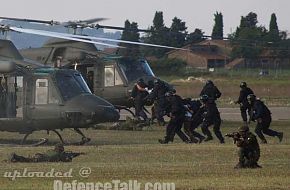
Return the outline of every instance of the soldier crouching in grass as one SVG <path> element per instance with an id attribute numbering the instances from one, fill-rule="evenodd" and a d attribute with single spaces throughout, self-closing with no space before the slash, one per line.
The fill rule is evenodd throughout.
<path id="1" fill-rule="evenodd" d="M 261 166 L 257 164 L 260 157 L 260 148 L 257 140 L 255 135 L 249 131 L 249 130 L 248 126 L 243 126 L 239 128 L 238 132 L 237 132 L 230 134 L 226 134 L 227 137 L 229 137 L 233 138 L 234 142 L 239 148 L 239 161 L 237 165 L 236 164 L 235 169 L 246 168 L 261 168 Z"/>
<path id="2" fill-rule="evenodd" d="M 37 153 L 34 155 L 30 157 L 26 157 L 18 155 L 14 153 L 11 154 L 10 157 L 9 161 L 12 162 L 71 162 L 73 158 L 85 153 L 81 153 L 65 152 L 64 150 L 64 146 L 61 144 L 56 144 L 53 150 L 50 150 L 43 154 L 44 153 Z"/>

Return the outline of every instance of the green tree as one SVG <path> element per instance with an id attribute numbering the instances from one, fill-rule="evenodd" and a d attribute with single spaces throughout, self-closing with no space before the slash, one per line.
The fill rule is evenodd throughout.
<path id="1" fill-rule="evenodd" d="M 163 14 L 163 12 L 158 12 L 158 10 L 155 14 L 153 21 L 153 27 L 152 25 L 150 29 L 152 32 L 150 32 L 145 38 L 144 36 L 144 41 L 148 43 L 156 44 L 161 45 L 168 45 L 170 44 L 169 35 L 169 28 L 166 27 L 164 23 Z M 148 48 L 144 48 L 147 55 L 152 55 L 157 57 L 161 57 L 165 55 L 165 53 L 169 51 L 168 49 L 162 48 L 154 48 L 150 47 Z"/>
<path id="2" fill-rule="evenodd" d="M 243 30 L 245 28 L 254 28 L 258 27 L 256 26 L 258 22 L 257 18 L 257 14 L 252 12 L 250 12 L 247 16 L 243 17 L 242 15 L 240 22 L 240 26 L 236 29 L 235 35 L 234 33 L 234 37 L 238 38 L 241 30 Z"/>
<path id="3" fill-rule="evenodd" d="M 274 12 L 271 16 L 271 18 L 269 28 L 268 41 L 272 42 L 276 42 L 281 40 L 281 36 L 280 36 L 278 27 L 277 20 L 275 13 Z"/>
<path id="4" fill-rule="evenodd" d="M 235 58 L 240 57 L 254 59 L 260 54 L 262 49 L 266 44 L 266 43 L 265 39 L 267 35 L 267 31 L 265 27 L 259 26 L 257 26 L 258 21 L 257 18 L 257 14 L 252 12 L 250 12 L 247 16 L 243 17 L 242 15 L 240 25 L 236 30 L 235 34 L 231 35 L 232 37 L 231 41 L 234 47 L 232 51 L 232 58 Z"/>
<path id="5" fill-rule="evenodd" d="M 196 28 L 195 31 L 187 35 L 186 40 L 186 44 L 189 44 L 196 43 L 200 42 L 204 40 L 203 35 L 204 37 L 204 32 L 201 31 L 203 30 Z"/>
<path id="6" fill-rule="evenodd" d="M 214 19 L 215 23 L 212 31 L 212 39 L 223 39 L 223 17 L 222 13 L 216 12 L 214 15 L 215 18 Z"/>
<path id="7" fill-rule="evenodd" d="M 140 34 L 138 32 L 138 24 L 135 22 L 130 23 L 130 21 L 126 19 L 124 27 L 125 28 L 122 34 L 121 39 L 122 40 L 137 42 L 139 42 L 140 38 Z M 121 46 L 126 48 L 121 48 L 118 50 L 118 54 L 128 57 L 139 57 L 140 55 L 139 45 L 130 44 L 124 43 L 119 43 L 120 47 Z"/>
<path id="8" fill-rule="evenodd" d="M 184 22 L 180 19 L 176 17 L 174 17 L 172 21 L 172 25 L 171 25 L 169 34 L 170 36 L 170 45 L 176 47 L 184 47 L 187 34 L 187 30 L 186 23 Z"/>

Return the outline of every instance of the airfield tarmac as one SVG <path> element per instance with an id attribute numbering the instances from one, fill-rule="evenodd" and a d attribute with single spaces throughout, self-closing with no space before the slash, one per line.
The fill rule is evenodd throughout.
<path id="1" fill-rule="evenodd" d="M 241 121 L 240 109 L 238 108 L 219 108 L 220 114 L 221 112 L 221 117 L 223 120 L 232 121 Z M 269 107 L 270 110 L 272 114 L 272 120 L 278 121 L 281 120 L 290 120 L 290 107 Z M 127 113 L 129 112 L 122 111 L 121 114 L 121 119 L 125 119 L 126 116 L 130 116 L 131 115 Z M 148 111 L 151 111 L 149 110 L 151 109 L 147 108 Z M 133 109 L 132 111 L 134 111 Z"/>
<path id="2" fill-rule="evenodd" d="M 239 121 L 241 120 L 240 109 L 238 108 L 219 108 L 220 113 L 223 120 L 232 121 Z M 269 108 L 272 114 L 272 120 L 289 120 L 290 118 L 290 107 L 271 107 Z"/>

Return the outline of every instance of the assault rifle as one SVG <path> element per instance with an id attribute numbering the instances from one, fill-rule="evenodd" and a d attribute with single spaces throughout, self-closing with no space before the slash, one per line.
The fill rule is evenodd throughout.
<path id="1" fill-rule="evenodd" d="M 239 141 L 243 140 L 242 136 L 237 132 L 233 132 L 233 133 L 226 134 L 225 136 L 231 138 L 233 138 L 234 142 L 235 145 L 237 141 Z"/>

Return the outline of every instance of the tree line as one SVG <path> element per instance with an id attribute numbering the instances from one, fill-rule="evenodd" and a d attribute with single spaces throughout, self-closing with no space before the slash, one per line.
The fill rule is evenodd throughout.
<path id="1" fill-rule="evenodd" d="M 258 25 L 257 13 L 251 12 L 247 15 L 241 17 L 240 24 L 233 33 L 228 35 L 227 38 L 231 42 L 233 49 L 231 55 L 232 59 L 240 57 L 247 58 L 256 58 L 264 48 L 271 50 L 272 54 L 280 58 L 290 57 L 290 52 L 289 50 L 290 42 L 287 38 L 287 32 L 279 30 L 275 13 L 271 15 L 269 26 L 269 31 L 263 26 Z M 127 20 L 125 22 L 124 30 L 121 37 L 122 40 L 127 40 L 139 42 L 140 41 L 148 43 L 178 47 L 183 47 L 189 44 L 198 43 L 210 36 L 205 36 L 202 29 L 197 28 L 191 33 L 187 31 L 186 23 L 177 17 L 174 17 L 170 27 L 165 26 L 162 11 L 156 11 L 154 17 L 152 26 L 148 29 L 149 31 L 145 36 L 141 37 L 138 31 L 138 23 Z M 119 49 L 118 54 L 125 56 L 135 57 L 144 56 L 154 56 L 158 58 L 163 58 L 170 49 L 158 48 L 148 48 L 140 47 L 137 45 L 119 43 L 119 45 L 128 48 Z M 216 12 L 214 15 L 214 24 L 211 35 L 211 39 L 217 39 L 221 40 L 224 39 L 223 26 L 224 28 L 223 20 L 223 16 L 221 12 Z"/>

